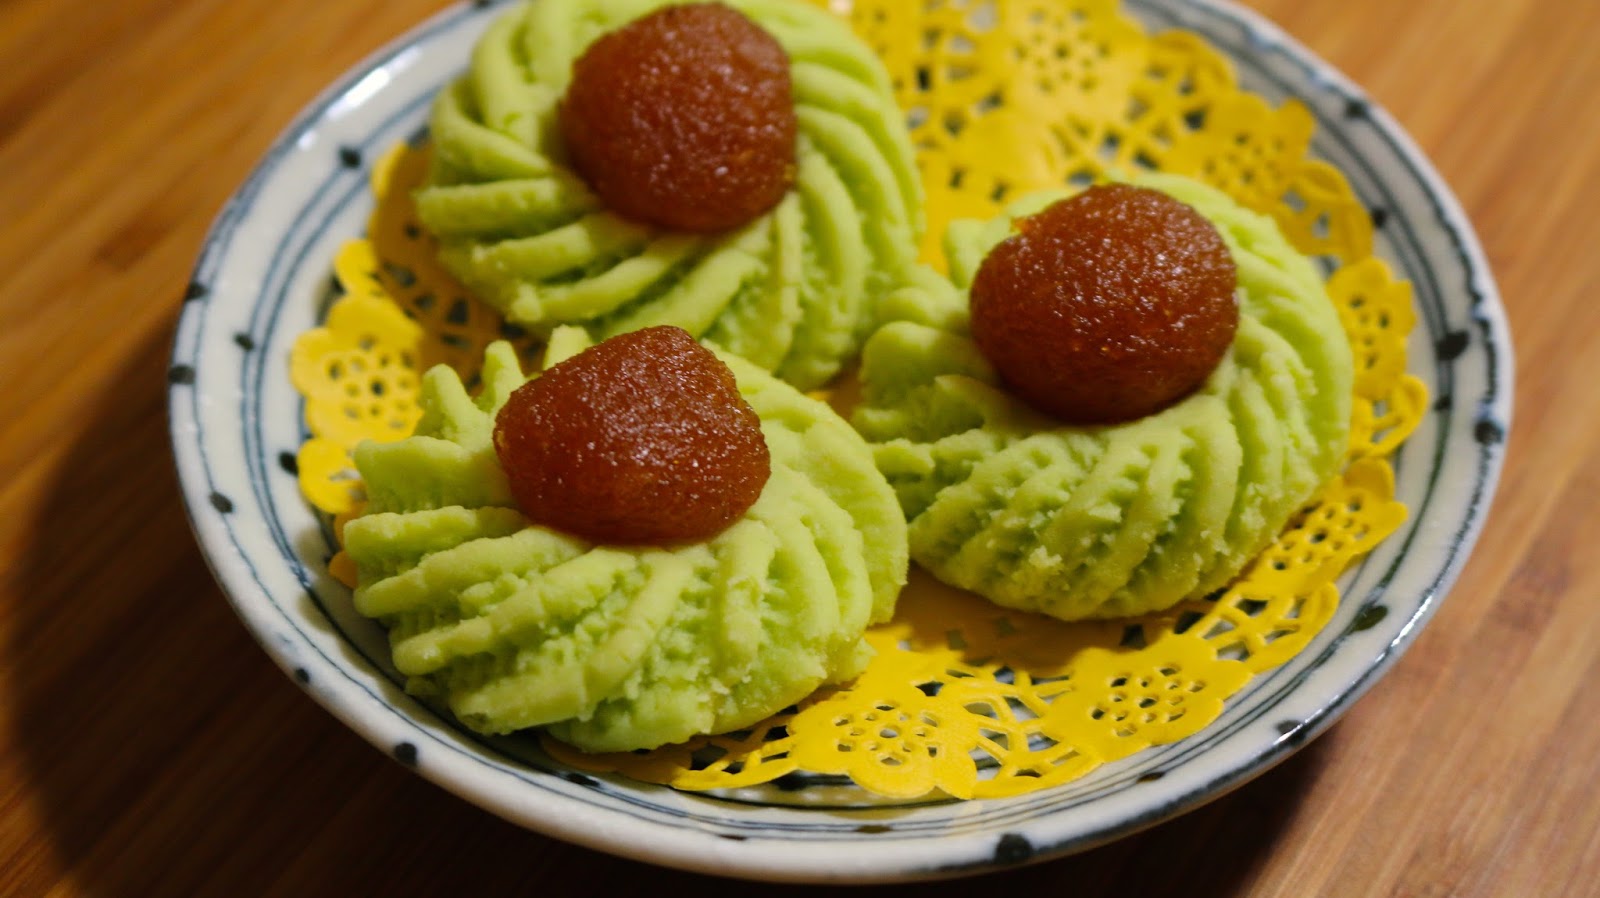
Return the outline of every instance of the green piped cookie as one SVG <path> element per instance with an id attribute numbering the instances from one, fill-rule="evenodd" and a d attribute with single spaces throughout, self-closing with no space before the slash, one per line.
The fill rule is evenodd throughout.
<path id="1" fill-rule="evenodd" d="M 1011 232 L 1013 223 L 1067 194 L 1031 196 L 992 221 L 954 223 L 946 236 L 953 285 L 928 271 L 887 300 L 886 315 L 896 318 L 871 337 L 863 351 L 863 401 L 853 417 L 900 500 L 909 524 L 912 558 L 940 579 L 1003 604 L 1067 619 L 1116 617 L 1158 610 L 1225 585 L 1283 529 L 1292 514 L 1337 470 L 1347 446 L 1353 376 L 1350 346 L 1313 263 L 1290 246 L 1270 219 L 1245 209 L 1220 192 L 1186 178 L 1150 174 L 1137 180 L 1194 207 L 1217 227 L 1237 266 L 1240 317 L 1236 335 L 1221 363 L 1198 392 L 1155 414 L 1114 426 L 1066 426 L 1009 394 L 968 333 L 966 292 L 988 251 Z"/>
<path id="2" fill-rule="evenodd" d="M 596 37 L 665 5 L 664 0 L 538 0 L 508 13 L 492 26 L 476 48 L 468 74 L 440 93 L 431 115 L 434 167 L 416 198 L 421 220 L 441 241 L 441 260 L 462 281 L 513 321 L 539 331 L 563 324 L 581 324 L 597 339 L 653 325 L 678 325 L 806 390 L 828 381 L 857 350 L 882 296 L 900 285 L 914 262 L 923 220 L 923 196 L 910 141 L 883 65 L 843 22 L 821 9 L 788 0 L 733 0 L 729 3 L 775 37 L 789 55 L 799 132 L 795 184 L 774 210 L 729 233 L 710 236 L 659 231 L 608 212 L 566 161 L 556 115 L 576 59 Z"/>
<path id="3" fill-rule="evenodd" d="M 454 372 L 441 366 L 426 373 L 422 393 L 423 418 L 415 435 L 395 443 L 364 442 L 355 453 L 370 505 L 344 529 L 345 548 L 359 571 L 355 608 L 388 626 L 395 664 L 414 693 L 441 697 L 464 724 L 483 733 L 500 733 L 541 726 L 582 749 L 602 752 L 646 748 L 749 725 L 803 698 L 822 684 L 846 680 L 860 673 L 871 652 L 861 635 L 868 624 L 888 619 L 907 573 L 905 521 L 865 442 L 832 410 L 739 358 L 721 354 L 737 378 L 740 393 L 758 414 L 772 460 L 771 476 L 755 505 L 728 529 L 703 543 L 665 547 L 598 546 L 528 522 L 516 506 L 492 444 L 495 413 L 524 379 L 510 346 L 500 343 L 487 350 L 481 394 L 472 399 Z M 584 349 L 589 340 L 574 328 L 553 334 L 547 366 Z"/>

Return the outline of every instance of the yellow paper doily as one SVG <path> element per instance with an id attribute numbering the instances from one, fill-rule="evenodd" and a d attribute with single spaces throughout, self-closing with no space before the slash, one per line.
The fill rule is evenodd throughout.
<path id="1" fill-rule="evenodd" d="M 1253 676 L 1294 656 L 1330 621 L 1339 600 L 1334 580 L 1349 562 L 1395 530 L 1404 518 L 1387 458 L 1416 426 L 1427 408 L 1426 387 L 1405 371 L 1405 340 L 1415 322 L 1410 288 L 1374 256 L 1368 215 L 1336 168 L 1306 156 L 1314 126 L 1310 114 L 1294 100 L 1276 108 L 1238 88 L 1229 62 L 1192 33 L 1148 35 L 1109 0 L 1002 0 L 996 3 L 836 1 L 824 4 L 847 16 L 886 62 L 911 127 L 928 193 L 927 260 L 951 218 L 992 216 L 1004 202 L 1030 190 L 1102 179 L 1108 171 L 1148 167 L 1194 176 L 1275 219 L 1297 249 L 1337 265 L 1328 285 L 1356 354 L 1355 397 L 1349 465 L 1223 595 L 1132 620 L 1069 624 L 1003 609 L 914 573 L 893 621 L 868 633 L 878 654 L 862 677 L 845 688 L 827 689 L 752 729 L 641 753 L 589 756 L 546 738 L 548 753 L 576 768 L 696 790 L 750 786 L 797 771 L 846 775 L 865 790 L 896 800 L 941 793 L 960 798 L 1018 795 L 1071 780 L 1106 762 L 1192 735 L 1220 715 L 1224 702 Z M 538 350 L 450 278 L 434 259 L 434 244 L 418 225 L 410 195 L 427 168 L 426 148 L 397 146 L 371 173 L 377 203 L 365 238 L 348 242 L 334 264 L 345 293 L 322 326 L 299 337 L 290 366 L 313 435 L 299 453 L 301 488 L 340 527 L 361 505 L 349 452 L 360 439 L 401 439 L 415 427 L 420 373 L 435 363 L 450 364 L 472 383 L 486 343 L 509 335 L 529 358 Z M 348 584 L 354 576 L 341 552 L 330 568 Z"/>

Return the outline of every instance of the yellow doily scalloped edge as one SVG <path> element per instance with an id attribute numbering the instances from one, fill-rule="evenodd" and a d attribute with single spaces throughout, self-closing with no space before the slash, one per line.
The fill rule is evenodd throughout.
<path id="1" fill-rule="evenodd" d="M 1004 201 L 1030 189 L 1102 179 L 1108 171 L 1144 166 L 1196 176 L 1274 218 L 1298 249 L 1338 265 L 1327 284 L 1354 350 L 1357 371 L 1349 466 L 1219 598 L 1187 602 L 1164 613 L 1124 621 L 1069 624 L 1002 609 L 914 572 L 893 622 L 868 633 L 878 654 L 862 677 L 846 687 L 825 689 L 749 731 L 705 737 L 646 753 L 588 755 L 545 737 L 547 752 L 572 767 L 699 791 L 756 785 L 796 771 L 846 775 L 862 788 L 894 800 L 941 794 L 962 798 L 1018 795 L 1072 780 L 1105 763 L 1194 734 L 1220 715 L 1225 701 L 1254 675 L 1292 658 L 1328 623 L 1338 605 L 1337 575 L 1404 521 L 1387 458 L 1420 422 L 1428 401 L 1426 386 L 1406 372 L 1405 339 L 1415 323 L 1410 287 L 1374 256 L 1368 215 L 1336 168 L 1306 156 L 1313 130 L 1310 114 L 1293 100 L 1275 108 L 1238 88 L 1227 60 L 1192 33 L 1148 35 L 1109 0 L 1001 2 L 987 21 L 964 5 L 834 1 L 887 63 L 912 130 L 928 192 L 928 260 L 951 218 L 992 215 Z M 365 238 L 346 243 L 334 263 L 343 290 L 323 326 L 300 336 L 291 359 L 292 380 L 305 398 L 310 437 L 299 453 L 300 483 L 310 503 L 333 517 L 336 533 L 361 507 L 349 451 L 362 439 L 399 439 L 414 429 L 419 372 L 443 362 L 471 381 L 488 342 L 511 336 L 530 361 L 538 349 L 443 272 L 409 198 L 427 169 L 426 147 L 398 146 L 371 173 L 377 203 Z M 355 573 L 341 552 L 329 567 L 347 585 Z"/>

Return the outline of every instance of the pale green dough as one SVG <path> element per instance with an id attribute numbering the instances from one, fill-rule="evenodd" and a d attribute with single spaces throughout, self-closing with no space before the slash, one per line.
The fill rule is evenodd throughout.
<path id="1" fill-rule="evenodd" d="M 642 749 L 754 724 L 827 684 L 857 676 L 871 653 L 861 635 L 868 624 L 888 619 L 906 576 L 908 545 L 904 518 L 865 441 L 829 408 L 740 359 L 724 354 L 743 395 L 758 414 L 772 458 L 772 476 L 754 507 L 726 531 L 702 544 L 665 548 L 599 546 L 529 523 L 516 508 L 492 445 L 493 416 L 523 378 L 510 346 L 498 342 L 487 351 L 481 395 L 471 399 L 454 372 L 439 366 L 425 375 L 421 399 L 424 414 L 415 436 L 394 443 L 363 442 L 355 454 L 371 503 L 345 530 L 345 548 L 359 569 L 355 608 L 389 627 L 395 665 L 416 693 L 441 697 L 461 721 L 478 732 L 503 733 L 539 725 L 586 751 Z M 583 350 L 590 341 L 575 327 L 553 333 L 547 364 Z"/>
<path id="2" fill-rule="evenodd" d="M 913 268 L 923 221 L 923 192 L 907 130 L 882 63 L 839 19 L 824 10 L 790 0 L 730 0 L 780 42 L 789 55 L 799 129 L 796 186 L 774 210 L 732 233 L 710 236 L 660 232 L 609 214 L 565 161 L 555 116 L 575 59 L 596 37 L 665 4 L 667 0 L 539 0 L 506 14 L 490 28 L 475 50 L 468 73 L 439 95 L 430 120 L 436 159 L 427 184 L 416 196 L 419 216 L 441 240 L 441 259 L 462 281 L 513 321 L 536 330 L 577 323 L 599 338 L 660 323 L 681 326 L 806 390 L 825 383 L 857 352 L 883 295 L 899 286 Z"/>
<path id="3" fill-rule="evenodd" d="M 877 463 L 897 492 L 910 525 L 911 557 L 940 579 L 1006 605 L 1069 619 L 1115 617 L 1158 610 L 1223 586 L 1266 546 L 1341 463 L 1348 441 L 1353 373 L 1348 340 L 1313 264 L 1290 246 L 1270 219 L 1246 210 L 1215 189 L 1177 176 L 1145 175 L 1136 180 L 1193 206 L 1217 226 L 1239 271 L 1240 324 L 1224 361 L 1196 394 L 1155 415 L 1116 426 L 1070 427 L 1038 413 L 1006 392 L 969 336 L 965 293 L 985 255 L 1010 233 L 1013 219 L 1039 210 L 1065 193 L 1031 196 L 994 221 L 953 223 L 946 238 L 953 284 L 926 270 L 886 301 L 885 315 L 895 319 L 872 336 L 863 351 L 863 400 L 853 422 L 874 446 Z"/>

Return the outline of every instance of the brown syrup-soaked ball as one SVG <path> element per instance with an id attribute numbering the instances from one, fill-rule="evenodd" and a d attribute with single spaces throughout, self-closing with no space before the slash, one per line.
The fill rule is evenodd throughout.
<path id="1" fill-rule="evenodd" d="M 1138 418 L 1169 406 L 1197 389 L 1221 361 L 1233 339 L 1238 320 L 1236 265 L 1215 227 L 1192 208 L 1156 190 L 1125 185 L 1096 186 L 1018 222 L 1019 232 L 998 245 L 981 264 L 971 290 L 971 331 L 976 342 L 1010 389 L 1034 406 L 1072 424 L 1110 423 Z"/>
<path id="2" fill-rule="evenodd" d="M 573 79 L 560 109 L 560 126 L 572 164 L 610 209 L 636 220 L 685 231 L 716 232 L 747 223 L 775 206 L 789 190 L 795 175 L 796 119 L 787 54 L 774 38 L 739 12 L 718 3 L 666 7 L 598 38 L 574 64 Z"/>
<path id="3" fill-rule="evenodd" d="M 513 392 L 496 417 L 494 446 L 518 504 L 531 521 L 600 543 L 657 544 L 701 540 L 721 532 L 755 503 L 770 474 L 770 458 L 757 415 L 740 395 L 730 368 L 680 328 L 662 325 L 614 337 L 556 365 Z"/>

